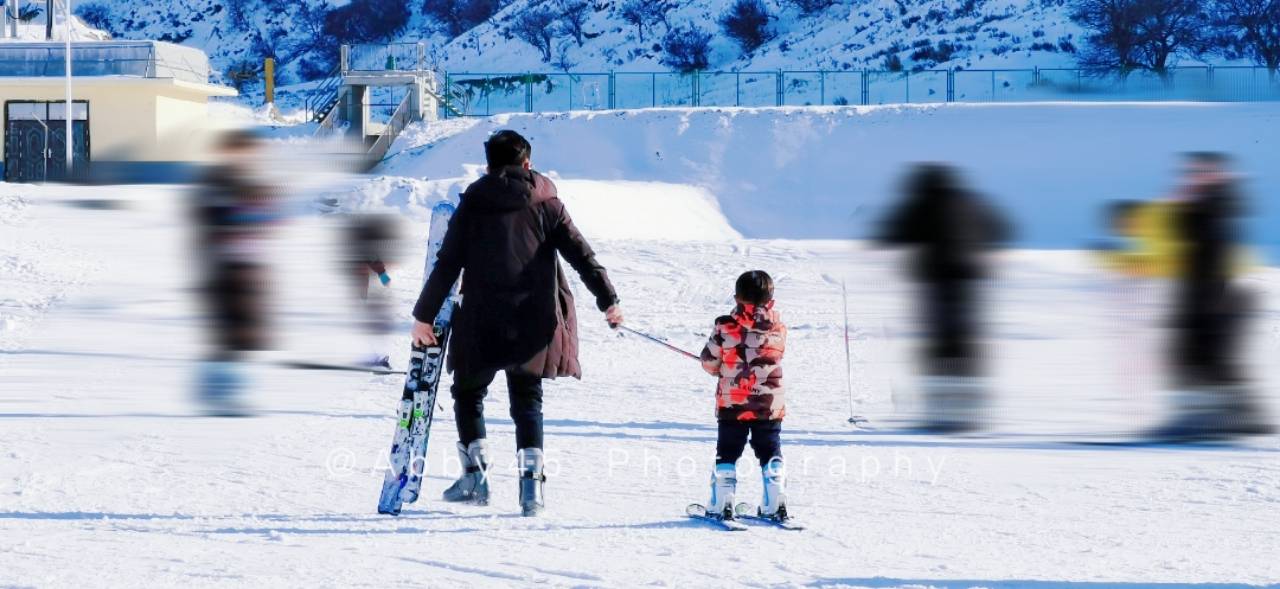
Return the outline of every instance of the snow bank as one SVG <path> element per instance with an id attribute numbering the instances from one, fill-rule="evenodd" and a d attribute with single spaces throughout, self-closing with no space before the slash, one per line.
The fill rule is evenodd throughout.
<path id="1" fill-rule="evenodd" d="M 1280 170 L 1271 163 L 1280 143 L 1280 108 L 1272 104 L 1139 103 L 1075 104 L 1019 104 L 747 109 L 671 109 L 558 114 L 513 114 L 420 126 L 402 136 L 379 171 L 386 174 L 434 178 L 456 177 L 464 167 L 483 161 L 482 142 L 498 128 L 514 128 L 532 139 L 534 166 L 570 180 L 653 182 L 696 187 L 715 197 L 732 227 L 749 238 L 836 238 L 865 235 L 879 212 L 895 195 L 905 164 L 926 160 L 952 161 L 964 169 L 975 187 L 999 201 L 1016 221 L 1022 247 L 1074 248 L 1097 233 L 1100 207 L 1109 200 L 1158 197 L 1172 188 L 1180 151 L 1222 149 L 1238 157 L 1238 169 L 1249 178 L 1249 194 L 1257 201 L 1280 191 Z M 1280 253 L 1276 234 L 1261 229 L 1280 225 L 1280 213 L 1273 207 L 1260 207 L 1262 215 L 1254 218 L 1253 237 L 1265 239 L 1272 253 Z"/>
<path id="2" fill-rule="evenodd" d="M 732 228 L 724 217 L 714 196 L 702 187 L 653 182 L 574 180 L 555 178 L 561 199 L 565 202 L 576 223 L 588 237 L 632 239 L 699 240 L 741 239 L 742 235 Z"/>

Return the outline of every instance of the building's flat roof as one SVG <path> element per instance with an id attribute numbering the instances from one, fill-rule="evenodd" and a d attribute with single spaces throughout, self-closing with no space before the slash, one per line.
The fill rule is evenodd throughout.
<path id="1" fill-rule="evenodd" d="M 211 71 L 208 59 L 204 52 L 197 49 L 164 42 L 143 40 L 100 41 L 72 42 L 72 75 L 78 78 L 113 76 L 170 79 L 208 85 Z M 64 44 L 59 42 L 0 42 L 0 79 L 16 78 L 64 77 L 66 73 Z"/>
<path id="2" fill-rule="evenodd" d="M 230 97 L 238 96 L 239 92 L 233 88 L 208 83 L 192 82 L 171 78 L 143 78 L 132 76 L 87 76 L 73 78 L 73 86 L 83 87 L 87 86 L 102 87 L 100 86 L 143 85 L 168 86 L 199 93 L 209 96 Z M 0 76 L 0 87 L 11 86 L 48 86 L 60 93 L 64 92 L 63 78 L 41 77 L 22 77 Z"/>

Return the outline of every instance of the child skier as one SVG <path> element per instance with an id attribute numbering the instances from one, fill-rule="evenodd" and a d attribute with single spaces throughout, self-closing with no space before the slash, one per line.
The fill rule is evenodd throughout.
<path id="1" fill-rule="evenodd" d="M 711 483 L 711 498 L 706 510 L 709 516 L 720 519 L 734 519 L 734 499 L 736 484 L 736 464 L 748 440 L 761 466 L 763 478 L 763 500 L 759 512 L 762 517 L 783 521 L 788 518 L 784 495 L 785 475 L 782 460 L 780 435 L 785 406 L 780 363 L 784 354 L 786 329 L 778 312 L 773 309 L 774 280 L 766 273 L 758 270 L 745 273 L 736 280 L 735 299 L 737 304 L 731 314 L 717 318 L 714 331 L 701 354 L 702 367 L 710 374 L 719 377 L 716 396 L 718 428 L 716 464 Z"/>

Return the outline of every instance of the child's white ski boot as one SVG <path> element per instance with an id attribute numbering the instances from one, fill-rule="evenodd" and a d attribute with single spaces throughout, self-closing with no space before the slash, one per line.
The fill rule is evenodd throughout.
<path id="1" fill-rule="evenodd" d="M 707 516 L 725 519 L 734 519 L 736 486 L 737 480 L 735 464 L 717 464 L 711 479 L 711 497 L 706 509 Z"/>
<path id="2" fill-rule="evenodd" d="M 774 459 L 762 467 L 763 491 L 763 500 L 759 512 L 760 517 L 781 521 L 787 520 L 788 516 L 786 508 L 786 495 L 785 491 L 786 481 L 785 467 L 780 459 Z"/>

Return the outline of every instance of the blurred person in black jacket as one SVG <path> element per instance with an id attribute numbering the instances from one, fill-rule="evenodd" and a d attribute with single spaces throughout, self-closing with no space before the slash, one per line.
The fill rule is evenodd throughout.
<path id="1" fill-rule="evenodd" d="M 1237 179 L 1229 173 L 1227 156 L 1217 153 L 1200 152 L 1187 155 L 1182 185 L 1177 194 L 1173 223 L 1179 242 L 1180 261 L 1174 292 L 1171 327 L 1173 331 L 1171 350 L 1172 382 L 1177 394 L 1177 412 L 1172 421 L 1156 433 L 1173 437 L 1191 437 L 1266 433 L 1271 431 L 1249 394 L 1248 383 L 1240 361 L 1250 313 L 1254 304 L 1252 295 L 1234 280 L 1240 266 L 1241 236 L 1239 221 L 1247 209 Z"/>
<path id="2" fill-rule="evenodd" d="M 224 416 L 243 415 L 249 413 L 242 401 L 242 393 L 247 385 L 244 363 L 248 353 L 268 349 L 268 272 L 266 256 L 272 228 L 284 218 L 275 191 L 257 174 L 256 165 L 261 155 L 261 140 L 251 131 L 239 130 L 225 133 L 216 144 L 216 163 L 205 172 L 196 189 L 191 212 L 196 234 L 196 250 L 200 258 L 199 298 L 209 324 L 211 352 L 200 365 L 198 395 L 207 413 Z"/>
<path id="3" fill-rule="evenodd" d="M 944 163 L 917 164 L 907 175 L 902 198 L 883 222 L 877 240 L 881 244 L 910 249 L 907 273 L 919 286 L 919 315 L 926 337 L 922 360 L 926 406 L 925 426 L 930 429 L 952 431 L 976 427 L 981 395 L 976 377 L 981 375 L 980 351 L 977 342 L 980 335 L 980 284 L 989 274 L 989 253 L 1011 237 L 1008 224 L 1000 213 L 982 197 L 963 186 L 958 171 Z"/>

